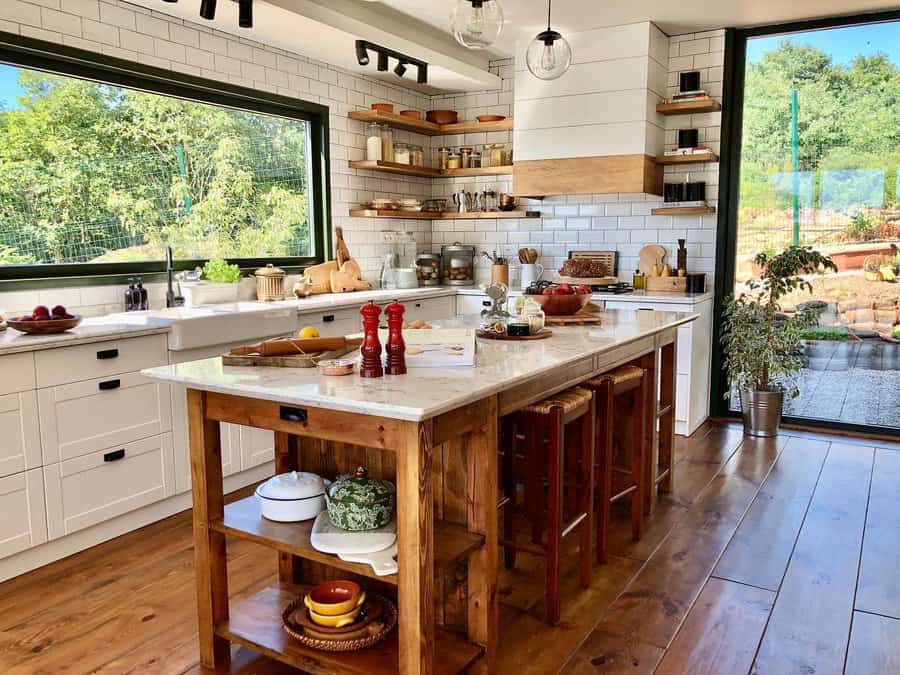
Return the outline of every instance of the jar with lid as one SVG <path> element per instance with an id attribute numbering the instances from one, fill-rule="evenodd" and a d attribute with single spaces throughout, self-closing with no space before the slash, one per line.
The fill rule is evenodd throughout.
<path id="1" fill-rule="evenodd" d="M 472 147 L 461 147 L 459 150 L 460 158 L 460 162 L 461 168 L 471 168 L 471 161 Z"/>
<path id="2" fill-rule="evenodd" d="M 382 154 L 382 160 L 388 162 L 394 162 L 394 149 L 393 130 L 388 125 L 383 125 L 381 128 Z"/>
<path id="3" fill-rule="evenodd" d="M 421 145 L 410 145 L 410 164 L 416 166 L 425 166 L 424 150 Z"/>
<path id="4" fill-rule="evenodd" d="M 440 271 L 441 255 L 432 253 L 420 253 L 416 259 L 417 274 L 420 285 L 425 286 L 436 286 L 441 284 Z"/>
<path id="5" fill-rule="evenodd" d="M 284 299 L 284 280 L 286 275 L 285 271 L 268 263 L 265 267 L 256 270 L 254 273 L 257 289 L 257 299 L 261 302 L 268 302 L 282 300 Z"/>
<path id="6" fill-rule="evenodd" d="M 372 122 L 367 125 L 366 142 L 366 160 L 371 161 L 380 161 L 382 157 L 381 125 L 375 122 Z"/>
<path id="7" fill-rule="evenodd" d="M 440 147 L 438 150 L 438 168 L 442 170 L 448 168 L 448 165 L 447 165 L 450 152 L 450 148 L 446 147 Z"/>
<path id="8" fill-rule="evenodd" d="M 470 168 L 476 168 L 482 166 L 482 156 L 481 152 L 476 149 L 471 153 L 470 160 Z"/>
<path id="9" fill-rule="evenodd" d="M 492 156 L 493 144 L 483 144 L 481 152 L 481 168 L 490 168 L 492 165 Z"/>
<path id="10" fill-rule="evenodd" d="M 446 168 L 449 169 L 457 169 L 461 168 L 461 157 L 459 153 L 454 151 L 450 151 L 448 155 L 447 165 Z"/>
<path id="11" fill-rule="evenodd" d="M 492 146 L 491 157 L 491 165 L 495 167 L 506 166 L 506 153 L 504 144 L 499 143 Z"/>
<path id="12" fill-rule="evenodd" d="M 444 284 L 455 286 L 466 286 L 474 284 L 474 264 L 475 248 L 456 242 L 450 245 L 442 245 L 441 250 L 441 277 Z"/>
<path id="13" fill-rule="evenodd" d="M 393 151 L 394 155 L 393 160 L 395 163 L 408 165 L 411 164 L 411 158 L 410 145 L 399 142 L 394 144 Z"/>

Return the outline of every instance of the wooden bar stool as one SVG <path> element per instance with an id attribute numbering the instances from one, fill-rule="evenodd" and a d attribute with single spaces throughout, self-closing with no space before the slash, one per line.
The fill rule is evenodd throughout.
<path id="1" fill-rule="evenodd" d="M 545 557 L 547 561 L 546 580 L 546 621 L 551 624 L 557 623 L 560 616 L 561 542 L 567 536 L 578 529 L 580 545 L 579 558 L 580 581 L 583 588 L 590 584 L 592 561 L 591 551 L 594 479 L 591 468 L 594 463 L 594 397 L 591 391 L 576 386 L 530 405 L 503 419 L 503 456 L 501 462 L 504 514 L 504 555 L 507 568 L 514 567 L 516 550 Z M 513 530 L 513 511 L 516 504 L 517 485 L 524 482 L 524 503 L 526 516 L 530 522 L 532 535 L 530 544 L 516 542 Z M 542 541 L 541 527 L 546 509 L 546 542 Z M 564 499 L 571 511 L 565 514 Z"/>
<path id="2" fill-rule="evenodd" d="M 646 455 L 645 440 L 645 391 L 647 376 L 645 369 L 635 366 L 624 366 L 585 382 L 584 386 L 594 391 L 596 395 L 596 452 L 597 459 L 596 490 L 598 501 L 597 528 L 597 563 L 605 563 L 608 558 L 609 527 L 611 504 L 631 495 L 632 538 L 639 541 L 642 535 L 644 493 L 650 487 L 645 485 L 644 464 Z M 630 447 L 626 453 L 630 460 L 627 466 L 615 463 L 615 429 L 622 428 L 627 419 L 630 424 Z"/>

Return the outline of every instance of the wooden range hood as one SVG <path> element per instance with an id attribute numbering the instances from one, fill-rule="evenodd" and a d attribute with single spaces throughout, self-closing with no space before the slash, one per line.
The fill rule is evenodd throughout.
<path id="1" fill-rule="evenodd" d="M 582 194 L 641 193 L 663 195 L 663 167 L 657 164 L 652 156 L 643 154 L 620 155 L 515 161 L 513 168 L 513 193 L 521 197 L 540 197 L 558 195 Z"/>

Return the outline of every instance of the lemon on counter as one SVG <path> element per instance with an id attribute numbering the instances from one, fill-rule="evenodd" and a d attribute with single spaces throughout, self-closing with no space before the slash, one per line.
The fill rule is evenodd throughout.
<path id="1" fill-rule="evenodd" d="M 310 326 L 306 326 L 299 331 L 298 336 L 299 339 L 303 339 L 316 338 L 320 337 L 318 330 L 314 327 Z"/>

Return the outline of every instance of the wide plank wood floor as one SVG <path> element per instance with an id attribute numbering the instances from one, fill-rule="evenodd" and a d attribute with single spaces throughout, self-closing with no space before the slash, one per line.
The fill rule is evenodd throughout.
<path id="1" fill-rule="evenodd" d="M 627 508 L 615 508 L 609 565 L 597 567 L 589 590 L 579 589 L 574 554 L 564 572 L 562 621 L 552 629 L 543 623 L 543 562 L 522 553 L 516 570 L 501 570 L 501 673 L 772 674 L 848 673 L 869 675 L 900 672 L 900 444 L 785 430 L 776 440 L 744 439 L 738 425 L 709 423 L 690 438 L 677 440 L 674 492 L 662 499 L 640 542 L 631 542 Z M 190 520 L 186 512 L 0 585 L 0 673 L 15 675 L 102 673 L 135 675 L 199 673 Z M 273 580 L 275 567 L 272 551 L 248 542 L 228 539 L 231 597 L 249 595 Z M 263 670 L 249 662 L 246 674 L 283 673 L 288 669 Z"/>

